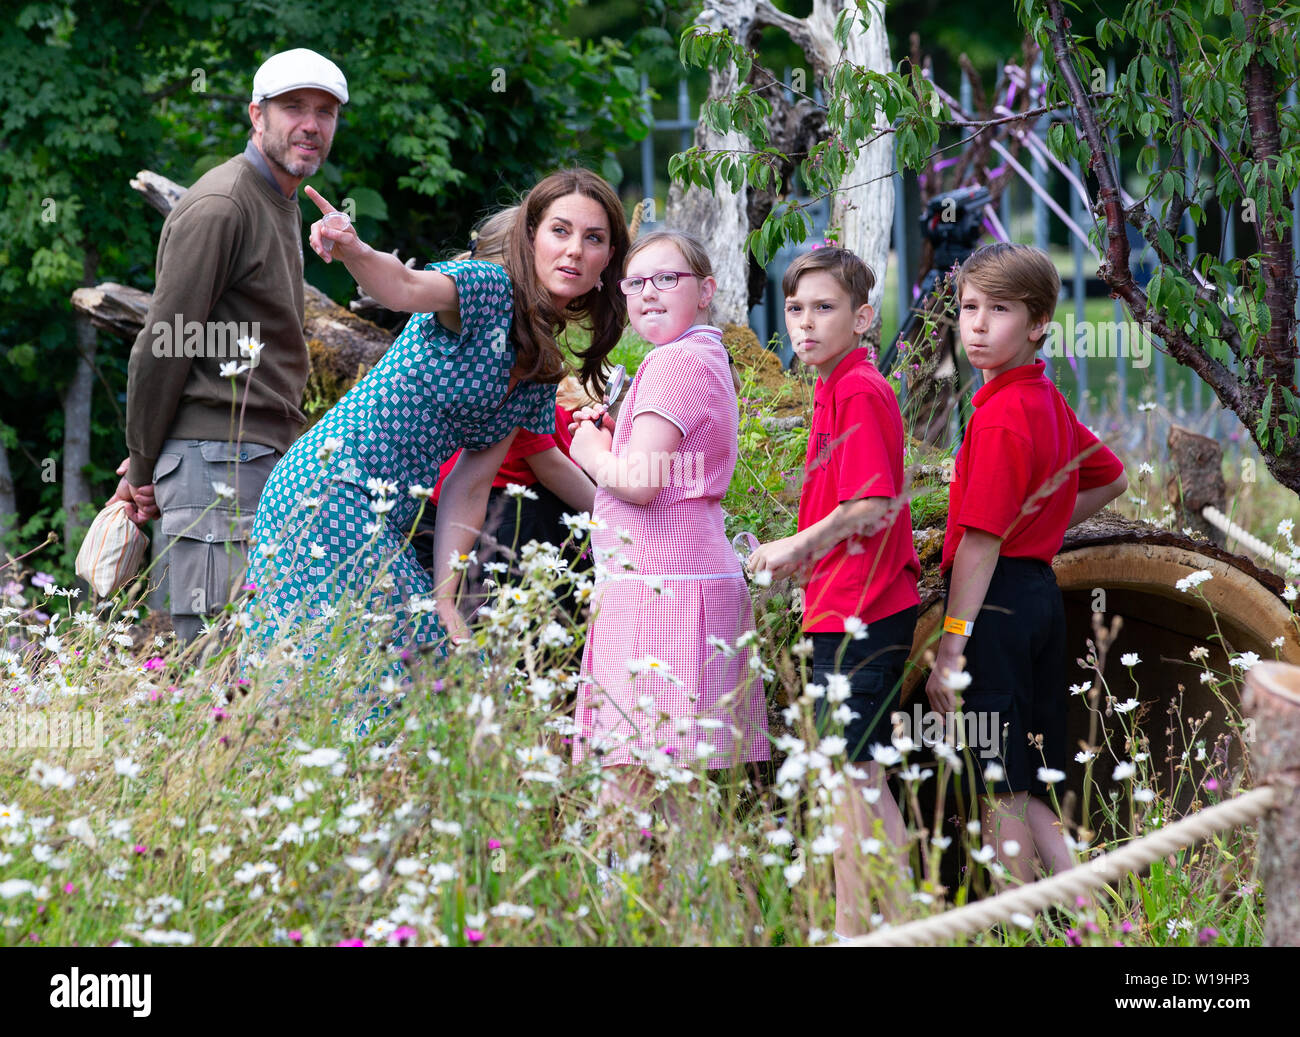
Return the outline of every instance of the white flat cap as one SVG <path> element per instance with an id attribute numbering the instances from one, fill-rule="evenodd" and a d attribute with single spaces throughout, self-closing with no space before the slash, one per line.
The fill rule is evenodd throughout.
<path id="1" fill-rule="evenodd" d="M 336 64 L 310 49 L 298 48 L 273 55 L 263 63 L 254 76 L 252 98 L 253 103 L 296 89 L 314 88 L 326 91 L 343 103 L 348 101 L 347 83 L 344 75 Z"/>

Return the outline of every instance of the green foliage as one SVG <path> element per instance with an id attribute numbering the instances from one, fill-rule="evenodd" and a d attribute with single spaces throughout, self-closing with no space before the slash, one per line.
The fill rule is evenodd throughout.
<path id="1" fill-rule="evenodd" d="M 349 78 L 351 101 L 343 110 L 329 161 L 311 183 L 334 201 L 353 200 L 359 232 L 376 247 L 428 261 L 460 247 L 480 214 L 510 201 L 542 175 L 563 164 L 584 164 L 619 182 L 615 151 L 634 145 L 646 132 L 636 76 L 627 51 L 615 39 L 581 44 L 565 35 L 572 0 L 544 0 L 524 7 L 501 0 L 367 2 L 342 6 L 317 0 L 285 5 L 133 0 L 113 5 L 77 1 L 26 4 L 0 26 L 0 141 L 0 409 L 16 435 L 14 466 L 21 514 L 50 516 L 61 505 L 59 484 L 40 482 L 37 459 L 61 456 L 60 392 L 72 375 L 76 358 L 70 295 L 77 286 L 110 280 L 150 289 L 160 220 L 128 184 L 137 171 L 150 168 L 185 184 L 244 148 L 252 74 L 275 51 L 304 45 L 334 58 Z M 103 497 L 111 491 L 111 469 L 122 457 L 126 343 L 100 336 L 92 447 Z M 307 277 L 341 300 L 354 293 L 352 279 L 307 254 Z"/>
<path id="2" fill-rule="evenodd" d="M 1300 78 L 1300 43 L 1295 32 L 1270 30 L 1268 25 L 1291 25 L 1300 13 L 1295 4 L 1269 11 L 1267 24 L 1246 18 L 1226 0 L 1207 7 L 1196 0 L 1133 0 L 1120 12 L 1101 7 L 1093 37 L 1077 9 L 1067 36 L 1074 73 L 1089 90 L 1106 156 L 1094 156 L 1053 49 L 1047 5 L 1020 0 L 1016 15 L 1042 48 L 1048 107 L 1071 112 L 1074 122 L 1057 122 L 1048 130 L 1048 144 L 1062 161 L 1117 166 L 1123 154 L 1133 154 L 1141 183 L 1128 216 L 1155 252 L 1157 271 L 1146 291 L 1152 312 L 1179 340 L 1225 367 L 1236 361 L 1236 370 L 1220 376 L 1220 394 L 1237 412 L 1270 462 L 1279 460 L 1300 426 L 1293 388 L 1296 353 L 1292 299 L 1267 290 L 1280 277 L 1279 264 L 1291 265 L 1291 195 L 1300 183 L 1300 114 L 1284 105 L 1285 91 Z M 826 137 L 805 156 L 787 156 L 774 149 L 764 119 L 768 106 L 744 80 L 756 64 L 756 54 L 724 32 L 693 25 L 680 38 L 680 59 L 690 67 L 733 74 L 743 86 L 708 105 L 704 117 L 716 131 L 737 131 L 747 144 L 744 150 L 706 151 L 694 147 L 672 158 L 669 173 L 684 186 L 779 189 L 778 170 L 795 161 L 801 185 L 815 200 L 834 194 L 862 149 L 883 132 L 891 135 L 900 167 L 921 170 L 937 157 L 942 132 L 953 124 L 930 79 L 908 61 L 884 73 L 839 61 L 821 81 Z M 783 246 L 804 241 L 812 227 L 802 204 L 780 198 L 761 225 L 750 233 L 746 245 L 761 265 Z M 1257 113 L 1277 121 L 1276 147 L 1260 137 L 1245 86 L 1250 68 L 1273 83 L 1274 95 L 1255 99 Z M 1223 219 L 1241 219 L 1249 233 L 1240 255 L 1224 263 L 1217 256 Z M 862 27 L 860 11 L 851 7 L 841 13 L 834 30 L 840 44 Z M 1300 492 L 1300 471 L 1293 463 L 1278 475 Z M 1096 219 L 1093 239 L 1105 254 L 1105 223 Z M 1115 82 L 1104 86 L 1107 59 L 1117 62 Z M 1186 235 L 1180 217 L 1185 209 L 1196 232 Z M 1279 319 L 1288 320 L 1288 335 L 1272 328 Z M 1229 386 L 1235 376 L 1243 392 Z"/>
<path id="3" fill-rule="evenodd" d="M 1300 73 L 1300 48 L 1294 33 L 1257 33 L 1235 6 L 1166 0 L 1134 0 L 1120 18 L 1101 18 L 1093 38 L 1073 37 L 1075 72 L 1086 81 L 1121 43 L 1133 56 L 1117 67 L 1114 83 L 1092 102 L 1100 130 L 1110 143 L 1110 162 L 1126 147 L 1135 150 L 1145 192 L 1128 215 L 1155 253 L 1157 270 L 1146 290 L 1148 302 L 1169 326 L 1220 365 L 1239 358 L 1237 377 L 1244 391 L 1238 413 L 1265 455 L 1280 455 L 1300 423 L 1288 385 L 1295 378 L 1285 359 L 1272 356 L 1267 339 L 1273 318 L 1264 299 L 1271 279 L 1264 246 L 1293 232 L 1290 196 L 1300 182 L 1300 117 L 1284 104 L 1284 92 Z M 1280 149 L 1271 152 L 1251 129 L 1246 66 L 1253 61 L 1272 77 L 1277 96 L 1258 99 L 1279 123 Z M 1049 104 L 1071 101 L 1051 47 L 1044 8 L 1023 4 L 1022 15 L 1044 48 Z M 1181 233 L 1183 210 L 1198 232 L 1207 227 L 1217 245 L 1223 218 L 1241 221 L 1247 236 L 1238 236 L 1238 257 L 1221 263 L 1215 247 L 1186 256 L 1199 237 Z M 1060 158 L 1088 163 L 1092 156 L 1087 140 L 1061 124 L 1049 136 L 1049 145 Z M 1269 11 L 1269 18 L 1295 19 L 1300 7 Z M 1092 235 L 1104 252 L 1104 225 L 1097 224 Z"/>

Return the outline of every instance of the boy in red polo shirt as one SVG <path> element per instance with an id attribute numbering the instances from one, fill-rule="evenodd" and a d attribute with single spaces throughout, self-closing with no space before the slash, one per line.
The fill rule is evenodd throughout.
<path id="1" fill-rule="evenodd" d="M 1121 462 L 1079 422 L 1035 355 L 1053 315 L 1060 288 L 1059 276 L 1045 252 L 1025 245 L 997 244 L 978 249 L 960 268 L 957 283 L 962 344 L 973 367 L 982 370 L 984 383 L 973 398 L 974 410 L 955 461 L 942 563 L 949 585 L 944 629 L 926 691 L 935 710 L 952 712 L 963 659 L 970 678 L 962 709 L 967 714 L 994 713 L 997 723 L 976 728 L 999 731 L 998 758 L 975 782 L 984 787 L 983 827 L 1003 863 L 1023 882 L 1034 879 L 1034 857 L 1050 872 L 1071 867 L 1072 862 L 1043 778 L 1066 770 L 1066 646 L 1063 602 L 1050 565 L 1068 527 L 1094 514 L 1128 487 Z M 1024 851 L 1008 853 L 1003 848 L 1013 840 Z M 1029 735 L 1041 739 L 1041 748 L 1029 746 Z"/>
<path id="2" fill-rule="evenodd" d="M 874 313 L 867 301 L 875 279 L 868 266 L 849 250 L 827 247 L 797 257 L 784 275 L 785 319 L 795 354 L 818 374 L 796 535 L 760 546 L 748 560 L 751 571 L 770 570 L 775 578 L 806 572 L 803 628 L 813 644 L 812 682 L 828 689 L 818 703 L 819 728 L 842 701 L 850 713 L 845 728 L 848 760 L 865 765 L 865 774 L 835 808 L 840 847 L 835 854 L 836 934 L 845 937 L 865 932 L 871 911 L 857 858 L 858 840 L 870 836 L 877 817 L 895 848 L 905 844 L 904 820 L 871 751 L 890 742 L 890 719 L 913 638 L 917 615 L 919 563 L 912 542 L 910 511 L 904 496 L 904 428 L 897 397 L 860 344 Z"/>

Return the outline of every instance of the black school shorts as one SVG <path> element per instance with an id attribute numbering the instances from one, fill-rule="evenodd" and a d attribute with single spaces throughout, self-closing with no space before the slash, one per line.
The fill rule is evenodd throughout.
<path id="1" fill-rule="evenodd" d="M 828 675 L 839 673 L 848 678 L 851 692 L 847 704 L 857 716 L 846 725 L 847 759 L 853 762 L 871 760 L 871 747 L 876 744 L 890 745 L 892 735 L 891 715 L 898 706 L 901 681 L 911 648 L 918 614 L 916 605 L 872 622 L 866 628 L 867 637 L 858 640 L 839 632 L 810 633 L 814 646 L 811 683 L 826 685 Z M 817 724 L 820 735 L 830 724 L 830 714 L 839 704 L 830 704 L 824 696 L 817 702 Z"/>
<path id="2" fill-rule="evenodd" d="M 1066 631 L 1063 600 L 1051 567 L 1037 559 L 1000 557 L 966 649 L 966 670 L 973 679 L 961 696 L 967 731 L 992 731 L 996 744 L 990 747 L 971 745 L 966 769 L 972 774 L 974 791 L 1025 792 L 1047 797 L 1049 788 L 1036 776 L 1042 766 L 1066 772 L 1066 724 L 1068 697 L 1065 667 Z M 990 762 L 1001 765 L 1005 779 L 985 785 L 983 773 Z M 1029 735 L 1042 735 L 1042 750 L 1029 746 Z M 994 755 L 984 755 L 985 748 L 993 748 Z"/>

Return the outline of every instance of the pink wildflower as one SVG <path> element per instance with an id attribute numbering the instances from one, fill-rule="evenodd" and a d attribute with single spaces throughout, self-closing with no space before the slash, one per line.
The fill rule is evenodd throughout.
<path id="1" fill-rule="evenodd" d="M 298 944 L 302 942 L 303 938 L 301 931 L 295 929 L 289 931 L 287 934 L 287 938 L 293 943 Z"/>
<path id="2" fill-rule="evenodd" d="M 484 933 L 480 930 L 466 927 L 464 931 L 465 939 L 472 944 L 480 942 L 484 937 Z"/>
<path id="3" fill-rule="evenodd" d="M 164 662 L 163 657 L 152 657 L 145 661 L 143 667 L 145 670 L 150 671 L 161 668 Z"/>
<path id="4" fill-rule="evenodd" d="M 363 940 L 358 938 L 351 938 L 347 939 L 341 940 L 334 945 L 337 947 L 364 947 L 365 945 Z"/>
<path id="5" fill-rule="evenodd" d="M 148 852 L 147 846 L 140 844 L 136 844 L 133 848 L 134 852 L 138 855 L 142 855 Z"/>
<path id="6" fill-rule="evenodd" d="M 413 927 L 406 924 L 395 929 L 390 935 L 390 942 L 396 942 L 404 946 L 411 940 L 417 936 L 417 930 Z"/>
<path id="7" fill-rule="evenodd" d="M 501 841 L 495 838 L 490 838 L 488 841 L 488 846 L 489 850 L 495 850 L 500 849 L 502 845 Z"/>
<path id="8" fill-rule="evenodd" d="M 75 894 L 77 887 L 71 882 L 67 882 L 63 888 L 64 894 Z"/>

